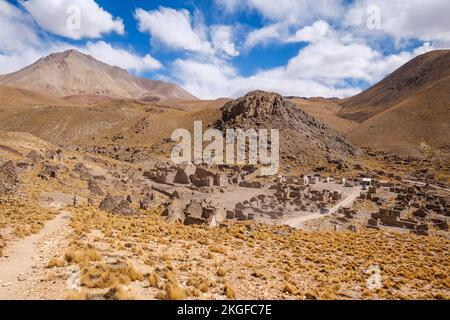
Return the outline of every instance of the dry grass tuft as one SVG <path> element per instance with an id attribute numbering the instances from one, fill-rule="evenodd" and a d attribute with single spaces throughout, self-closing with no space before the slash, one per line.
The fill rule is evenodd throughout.
<path id="1" fill-rule="evenodd" d="M 71 291 L 66 295 L 65 300 L 89 300 L 89 295 L 85 290 L 81 290 L 75 291 L 76 290 L 72 291 Z"/>
<path id="2" fill-rule="evenodd" d="M 135 293 L 130 289 L 124 286 L 120 285 L 110 289 L 103 297 L 107 300 L 137 300 L 139 299 L 136 293 Z"/>
<path id="3" fill-rule="evenodd" d="M 234 290 L 229 284 L 225 284 L 224 291 L 224 293 L 228 299 L 235 299 L 236 297 L 236 295 Z"/>
<path id="4" fill-rule="evenodd" d="M 296 295 L 298 293 L 298 289 L 293 284 L 287 283 L 284 285 L 283 292 L 287 293 L 291 295 Z"/>
<path id="5" fill-rule="evenodd" d="M 64 267 L 67 265 L 67 261 L 60 257 L 54 257 L 48 262 L 46 267 L 49 268 L 60 267 Z"/>

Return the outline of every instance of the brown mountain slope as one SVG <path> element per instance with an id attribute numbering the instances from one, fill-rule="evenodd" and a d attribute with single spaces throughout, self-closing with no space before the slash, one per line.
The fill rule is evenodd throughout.
<path id="1" fill-rule="evenodd" d="M 179 85 L 164 82 L 151 80 L 146 78 L 136 77 L 135 80 L 138 85 L 142 88 L 149 92 L 142 98 L 153 97 L 157 97 L 162 100 L 169 99 L 197 100 L 197 98 L 178 86 Z"/>
<path id="2" fill-rule="evenodd" d="M 402 102 L 418 92 L 426 88 L 440 80 L 450 76 L 450 50 L 437 50 L 422 55 L 415 58 L 404 65 L 376 85 L 353 97 L 342 100 L 340 103 L 343 107 L 339 114 L 343 118 L 354 120 L 361 123 L 373 116 L 382 112 Z"/>
<path id="3" fill-rule="evenodd" d="M 194 97 L 176 85 L 139 78 L 135 78 L 123 69 L 103 63 L 90 56 L 81 53 L 75 50 L 69 50 L 62 53 L 55 53 L 41 59 L 33 64 L 18 71 L 0 77 L 0 84 L 32 90 L 41 93 L 59 97 L 81 95 L 85 96 L 98 95 L 116 98 L 146 98 L 150 97 L 158 99 L 177 98 L 193 99 Z"/>
<path id="4" fill-rule="evenodd" d="M 417 155 L 418 151 L 430 146 L 434 149 L 444 147 L 450 147 L 450 77 L 446 77 L 406 99 L 402 102 L 387 110 L 372 117 L 368 120 L 364 122 L 347 136 L 355 145 L 370 147 L 374 149 L 398 153 Z"/>
<path id="5" fill-rule="evenodd" d="M 0 107 L 4 107 L 9 106 L 13 107 L 16 106 L 35 106 L 40 104 L 51 105 L 57 104 L 62 105 L 68 104 L 66 102 L 60 99 L 47 96 L 30 90 L 11 87 L 5 86 L 0 86 Z"/>
<path id="6" fill-rule="evenodd" d="M 308 98 L 310 99 L 294 97 L 289 99 L 298 106 L 302 110 L 314 117 L 319 119 L 328 125 L 328 126 L 342 134 L 346 134 L 353 129 L 358 126 L 358 123 L 350 120 L 339 117 L 338 114 L 341 110 L 342 106 L 333 101 L 329 99 L 321 98 Z"/>

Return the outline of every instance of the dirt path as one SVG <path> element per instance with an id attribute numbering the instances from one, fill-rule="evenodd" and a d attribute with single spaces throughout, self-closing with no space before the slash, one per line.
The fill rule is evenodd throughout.
<path id="1" fill-rule="evenodd" d="M 288 225 L 295 228 L 299 228 L 304 223 L 311 220 L 317 219 L 328 216 L 337 212 L 340 207 L 346 207 L 351 206 L 356 199 L 357 199 L 360 194 L 361 190 L 359 188 L 352 191 L 347 197 L 330 209 L 329 213 L 326 214 L 316 213 L 309 214 L 296 217 L 289 217 L 282 221 L 282 224 Z"/>
<path id="2" fill-rule="evenodd" d="M 31 299 L 37 299 L 56 298 L 59 292 L 53 288 L 50 288 L 48 281 L 48 271 L 45 267 L 49 260 L 64 248 L 67 244 L 68 227 L 70 220 L 70 212 L 61 210 L 54 220 L 47 222 L 41 233 L 30 236 L 12 243 L 6 250 L 5 254 L 0 260 L 0 300 Z M 59 296 L 60 300 L 65 296 Z"/>
<path id="3" fill-rule="evenodd" d="M 445 191 L 450 193 L 450 189 L 446 188 L 431 184 L 429 184 L 425 182 L 410 180 L 405 179 L 402 181 L 407 182 L 416 185 L 420 186 L 424 186 L 428 184 L 429 186 L 439 190 Z"/>

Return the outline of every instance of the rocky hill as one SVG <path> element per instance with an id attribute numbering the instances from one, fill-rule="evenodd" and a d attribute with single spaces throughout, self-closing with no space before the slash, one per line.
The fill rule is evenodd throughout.
<path id="1" fill-rule="evenodd" d="M 301 110 L 292 102 L 275 93 L 260 91 L 253 91 L 238 99 L 228 102 L 222 109 L 222 116 L 216 126 L 222 129 L 229 128 L 255 129 L 263 128 L 280 130 L 280 148 L 283 158 L 294 159 L 302 161 L 330 156 L 338 158 L 343 158 L 357 154 L 357 149 L 348 142 L 337 132 L 329 127 L 321 121 L 313 117 Z"/>

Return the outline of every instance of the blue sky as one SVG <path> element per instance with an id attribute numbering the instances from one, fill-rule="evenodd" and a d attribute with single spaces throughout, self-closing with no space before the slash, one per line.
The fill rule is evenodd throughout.
<path id="1" fill-rule="evenodd" d="M 417 0 L 333 0 L 187 0 L 183 1 L 135 0 L 120 1 L 102 0 L 0 0 L 0 73 L 12 72 L 47 54 L 73 47 L 107 63 L 123 67 L 133 74 L 177 83 L 201 98 L 235 97 L 254 89 L 272 90 L 288 95 L 342 97 L 357 93 L 378 81 L 414 56 L 434 49 L 449 48 L 450 40 L 450 1 L 444 0 L 423 1 Z"/>

